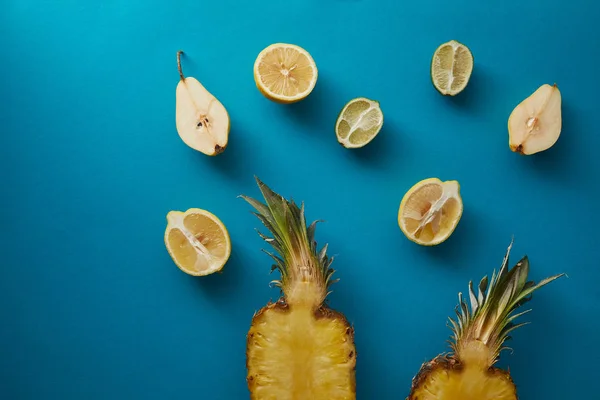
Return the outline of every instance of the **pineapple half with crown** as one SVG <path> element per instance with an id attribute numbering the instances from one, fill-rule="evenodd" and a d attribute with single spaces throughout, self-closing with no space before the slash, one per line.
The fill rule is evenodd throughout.
<path id="1" fill-rule="evenodd" d="M 282 297 L 275 303 L 270 303 L 254 314 L 247 338 L 247 383 L 252 400 L 342 400 L 355 399 L 356 388 L 355 379 L 356 353 L 353 328 L 342 314 L 331 309 L 324 304 L 334 271 L 330 266 L 334 258 L 327 257 L 327 244 L 318 251 L 314 237 L 317 220 L 307 227 L 304 212 L 304 203 L 300 206 L 276 193 L 256 178 L 265 203 L 246 196 L 241 196 L 256 209 L 254 213 L 271 233 L 272 238 L 258 232 L 261 237 L 272 246 L 278 255 L 264 251 L 276 261 L 271 271 L 278 269 L 282 279 L 272 282 L 283 291 Z"/>
<path id="2" fill-rule="evenodd" d="M 528 310 L 513 314 L 517 309 L 530 299 L 532 292 L 565 274 L 556 275 L 545 279 L 536 284 L 527 280 L 529 271 L 529 262 L 526 255 L 512 269 L 508 269 L 509 256 L 512 245 L 511 241 L 498 274 L 494 271 L 488 287 L 488 279 L 486 275 L 481 281 L 476 295 L 471 281 L 469 285 L 470 311 L 460 292 L 459 304 L 456 308 L 457 320 L 449 319 L 453 333 L 450 343 L 453 353 L 449 355 L 441 355 L 423 365 L 418 373 L 413 379 L 412 390 L 407 400 L 517 400 L 516 387 L 509 373 L 494 366 L 502 350 L 507 349 L 503 344 L 510 338 L 509 333 L 529 322 L 515 323 L 517 318 L 532 310 Z"/>

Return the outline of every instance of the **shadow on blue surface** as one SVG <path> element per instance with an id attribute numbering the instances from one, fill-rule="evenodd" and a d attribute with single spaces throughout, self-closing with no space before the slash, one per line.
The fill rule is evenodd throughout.
<path id="1" fill-rule="evenodd" d="M 393 163 L 394 159 L 401 158 L 400 151 L 405 152 L 406 148 L 403 146 L 391 146 L 392 138 L 390 135 L 395 135 L 399 132 L 393 121 L 389 121 L 384 119 L 384 123 L 379 133 L 372 141 L 362 148 L 348 150 L 340 146 L 343 151 L 349 151 L 351 155 L 363 165 L 372 168 L 382 168 Z"/>
<path id="2" fill-rule="evenodd" d="M 454 96 L 445 96 L 444 98 L 448 100 L 448 103 L 456 108 L 459 112 L 473 112 L 476 110 L 484 108 L 485 104 L 485 99 L 488 98 L 493 91 L 494 79 L 490 76 L 488 74 L 484 67 L 480 65 L 476 65 L 473 71 L 468 84 L 462 92 Z"/>
<path id="3" fill-rule="evenodd" d="M 528 164 L 524 167 L 530 168 L 541 175 L 543 179 L 551 179 L 568 185 L 575 182 L 573 169 L 577 168 L 576 174 L 585 175 L 596 172 L 592 166 L 588 167 L 581 164 L 586 158 L 577 156 L 581 152 L 575 147 L 583 145 L 576 142 L 583 129 L 580 124 L 581 116 L 577 115 L 577 111 L 569 104 L 563 101 L 562 108 L 562 122 L 563 124 L 561 134 L 557 142 L 550 148 L 542 152 L 527 156 L 522 156 L 514 154 L 518 162 Z"/>
<path id="4" fill-rule="evenodd" d="M 469 261 L 469 250 L 474 244 L 478 242 L 483 235 L 489 234 L 489 227 L 485 226 L 485 218 L 474 215 L 472 210 L 465 210 L 458 225 L 452 235 L 444 242 L 436 246 L 428 247 L 416 245 L 421 253 L 433 258 L 440 262 L 445 266 L 451 267 L 456 269 L 460 268 L 464 268 L 464 263 Z M 507 238 L 507 245 L 511 239 Z"/>
<path id="5" fill-rule="evenodd" d="M 216 302 L 222 302 L 223 300 L 232 296 L 232 294 L 243 289 L 244 281 L 244 275 L 242 262 L 242 257 L 233 250 L 231 256 L 221 272 L 209 275 L 196 280 L 197 284 L 203 292 L 207 294 L 207 298 L 214 300 Z M 235 249 L 234 244 L 231 248 Z"/>
<path id="6" fill-rule="evenodd" d="M 203 154 L 195 152 L 192 156 L 194 157 L 194 163 L 198 164 L 200 169 L 208 168 L 218 174 L 228 179 L 239 180 L 247 179 L 252 177 L 251 171 L 258 161 L 253 159 L 254 153 L 251 148 L 257 145 L 250 143 L 248 138 L 252 136 L 247 134 L 244 130 L 237 127 L 232 122 L 232 128 L 230 132 L 229 141 L 227 148 L 222 154 L 212 157 L 208 157 Z"/>
<path id="7" fill-rule="evenodd" d="M 335 88 L 332 85 L 331 81 L 325 76 L 319 76 L 318 81 L 311 94 L 306 98 L 299 102 L 283 106 L 282 112 L 291 119 L 293 123 L 306 129 L 303 130 L 311 134 L 319 136 L 323 139 L 328 139 L 333 132 L 335 121 L 327 111 L 327 105 L 329 100 L 327 94 L 334 93 Z M 274 106 L 282 107 L 279 104 Z"/>

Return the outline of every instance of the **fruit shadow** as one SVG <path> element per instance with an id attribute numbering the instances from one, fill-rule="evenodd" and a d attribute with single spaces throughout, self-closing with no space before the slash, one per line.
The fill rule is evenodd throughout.
<path id="1" fill-rule="evenodd" d="M 516 330 L 515 338 L 505 342 L 510 349 L 502 353 L 498 365 L 506 370 L 512 366 L 524 371 L 531 370 L 542 370 L 547 367 L 548 349 L 548 340 L 558 344 L 560 340 L 571 336 L 573 331 L 580 329 L 585 332 L 586 327 L 576 323 L 572 313 L 555 297 L 550 294 L 543 297 L 538 296 L 534 293 L 530 304 L 526 304 L 524 308 L 534 308 L 532 315 L 520 317 L 516 322 L 530 322 L 530 325 Z M 577 353 L 567 346 L 553 346 L 552 358 L 556 367 L 560 364 L 557 360 L 572 360 L 575 364 L 577 356 L 573 356 Z M 551 283 L 545 288 L 539 289 L 551 291 L 552 286 L 560 284 L 570 284 L 565 276 Z M 536 337 L 544 338 L 531 345 L 527 345 L 527 338 L 534 339 Z M 569 321 L 558 321 L 556 315 L 566 315 Z M 543 383 L 540 378 L 539 384 Z M 524 332 L 519 332 L 522 328 Z M 552 332 L 548 336 L 547 332 Z"/>
<path id="2" fill-rule="evenodd" d="M 468 258 L 469 248 L 480 241 L 481 237 L 486 234 L 481 223 L 484 219 L 477 216 L 470 212 L 465 210 L 455 230 L 447 240 L 435 246 L 422 246 L 415 244 L 421 252 L 425 253 L 430 257 L 434 258 L 453 268 L 461 268 L 464 263 Z"/>
<path id="3" fill-rule="evenodd" d="M 220 303 L 235 302 L 235 297 L 231 293 L 239 293 L 241 284 L 245 280 L 243 264 L 243 257 L 236 252 L 236 244 L 232 242 L 232 252 L 228 261 L 220 272 L 205 276 L 196 278 L 195 283 L 200 286 L 206 297 L 211 299 Z"/>
<path id="4" fill-rule="evenodd" d="M 454 96 L 441 96 L 448 103 L 458 109 L 462 109 L 464 111 L 472 112 L 476 110 L 480 110 L 485 108 L 485 99 L 488 98 L 490 93 L 494 93 L 494 82 L 492 77 L 488 75 L 487 71 L 482 66 L 477 66 L 473 71 L 468 84 L 462 92 Z"/>
<path id="5" fill-rule="evenodd" d="M 334 125 L 338 114 L 330 114 L 328 105 L 332 104 L 328 102 L 327 93 L 334 93 L 333 89 L 329 87 L 330 85 L 329 81 L 321 76 L 315 87 L 310 95 L 301 101 L 283 106 L 283 114 L 294 121 L 293 123 L 307 128 L 311 134 L 323 137 L 323 140 L 335 138 Z M 276 106 L 281 107 L 281 105 Z"/>
<path id="6" fill-rule="evenodd" d="M 395 138 L 391 136 L 397 134 L 398 130 L 393 121 L 385 121 L 380 131 L 373 140 L 362 148 L 352 149 L 347 149 L 340 145 L 341 150 L 350 153 L 352 157 L 362 163 L 375 167 L 382 167 L 391 164 L 395 158 L 402 158 L 401 152 L 407 150 L 401 146 L 392 146 Z"/>
<path id="7" fill-rule="evenodd" d="M 251 145 L 247 143 L 248 135 L 242 130 L 238 128 L 232 128 L 229 135 L 228 145 L 224 151 L 220 154 L 212 157 L 199 153 L 196 158 L 203 169 L 208 168 L 230 179 L 246 179 L 252 169 L 253 160 L 251 159 L 252 155 L 252 151 L 248 151 Z"/>
<path id="8" fill-rule="evenodd" d="M 518 158 L 518 161 L 530 165 L 532 169 L 543 175 L 545 179 L 550 178 L 556 179 L 568 183 L 575 183 L 574 177 L 582 174 L 586 174 L 596 169 L 584 164 L 590 160 L 585 155 L 575 150 L 580 144 L 576 143 L 578 134 L 583 131 L 581 120 L 582 117 L 577 115 L 577 111 L 568 104 L 563 103 L 562 108 L 562 126 L 561 133 L 556 143 L 550 148 L 546 150 L 532 155 L 525 156 L 514 153 L 514 156 Z M 581 155 L 575 159 L 576 154 Z"/>

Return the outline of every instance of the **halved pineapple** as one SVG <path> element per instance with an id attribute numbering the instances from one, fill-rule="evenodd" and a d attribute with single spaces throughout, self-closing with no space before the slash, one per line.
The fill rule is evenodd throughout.
<path id="1" fill-rule="evenodd" d="M 469 285 L 470 310 L 459 292 L 459 305 L 456 309 L 457 320 L 450 319 L 453 334 L 451 344 L 453 353 L 449 355 L 441 355 L 422 365 L 420 370 L 413 380 L 411 392 L 407 400 L 517 400 L 517 391 L 509 372 L 493 366 L 497 361 L 510 332 L 528 323 L 515 324 L 514 320 L 532 310 L 527 310 L 514 315 L 514 311 L 531 299 L 531 294 L 536 290 L 563 275 L 559 274 L 543 280 L 536 284 L 527 280 L 529 271 L 528 257 L 522 258 L 511 270 L 507 269 L 512 242 L 505 256 L 498 275 L 494 272 L 488 286 L 487 276 L 482 279 L 476 295 L 471 281 Z"/>
<path id="2" fill-rule="evenodd" d="M 275 303 L 270 303 L 255 314 L 247 337 L 247 383 L 253 400 L 355 400 L 355 376 L 356 354 L 353 329 L 343 315 L 327 307 L 324 303 L 334 270 L 330 266 L 333 259 L 326 255 L 327 245 L 318 251 L 314 237 L 316 222 L 307 227 L 304 214 L 304 205 L 300 207 L 278 195 L 257 179 L 258 184 L 266 203 L 242 195 L 256 210 L 255 214 L 271 232 L 272 238 L 259 233 L 261 237 L 273 247 L 280 256 L 266 252 L 277 262 L 272 268 L 280 271 L 282 280 L 273 282 L 283 291 L 283 296 Z"/>

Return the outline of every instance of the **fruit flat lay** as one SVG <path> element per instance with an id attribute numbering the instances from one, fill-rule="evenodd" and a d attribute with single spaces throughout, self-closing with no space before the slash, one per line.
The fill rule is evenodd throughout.
<path id="1" fill-rule="evenodd" d="M 115 2 L 77 3 L 32 1 L 6 3 L 1 9 L 1 140 L 3 176 L 0 299 L 2 357 L 0 363 L 0 399 L 38 399 L 373 400 L 538 400 L 593 399 L 600 309 L 597 197 L 600 168 L 596 79 L 599 5 L 581 0 L 485 3 L 469 0 L 457 3 L 374 0 L 305 2 Z"/>

